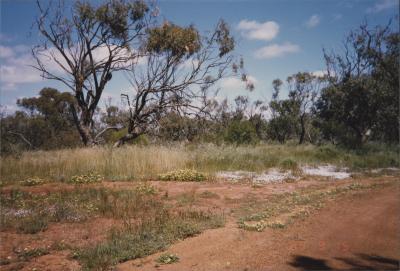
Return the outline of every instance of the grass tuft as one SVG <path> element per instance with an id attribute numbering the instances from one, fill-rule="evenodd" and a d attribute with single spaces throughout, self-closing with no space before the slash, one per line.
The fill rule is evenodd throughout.
<path id="1" fill-rule="evenodd" d="M 42 214 L 34 214 L 26 217 L 22 217 L 18 222 L 17 229 L 18 232 L 28 234 L 34 234 L 39 232 L 44 231 L 48 228 L 48 217 Z"/>
<path id="2" fill-rule="evenodd" d="M 44 179 L 37 177 L 32 177 L 20 182 L 21 185 L 24 186 L 34 186 L 44 184 L 46 181 Z"/>
<path id="3" fill-rule="evenodd" d="M 77 175 L 73 176 L 72 177 L 69 182 L 69 183 L 76 184 L 88 184 L 101 182 L 103 180 L 103 176 L 100 176 L 102 175 L 91 172 L 90 173 L 81 175 Z"/>
<path id="4" fill-rule="evenodd" d="M 195 170 L 188 169 L 184 169 L 182 170 L 172 171 L 165 174 L 161 174 L 158 176 L 159 180 L 166 181 L 172 181 L 187 182 L 191 181 L 196 182 L 200 182 L 206 180 L 206 175 Z"/>
<path id="5" fill-rule="evenodd" d="M 157 262 L 161 264 L 170 264 L 174 263 L 179 262 L 179 257 L 175 254 L 169 254 L 165 253 L 167 254 L 162 254 L 161 256 L 156 259 L 156 263 Z"/>
<path id="6" fill-rule="evenodd" d="M 168 210 L 162 209 L 158 214 L 136 225 L 132 225 L 121 230 L 113 230 L 107 240 L 94 246 L 79 250 L 74 252 L 73 257 L 82 263 L 83 270 L 108 270 L 118 263 L 146 256 L 167 248 L 172 243 L 178 240 L 193 236 L 199 233 L 203 230 L 216 227 L 223 225 L 223 216 L 194 211 L 187 211 L 174 214 Z"/>

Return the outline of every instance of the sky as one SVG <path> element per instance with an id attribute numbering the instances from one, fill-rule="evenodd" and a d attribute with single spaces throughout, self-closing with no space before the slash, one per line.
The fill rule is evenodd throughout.
<path id="1" fill-rule="evenodd" d="M 369 26 L 383 25 L 399 14 L 399 0 L 214 0 L 158 0 L 157 4 L 160 11 L 160 19 L 169 21 L 182 26 L 195 25 L 202 33 L 213 28 L 221 18 L 227 22 L 236 41 L 235 54 L 243 57 L 247 74 L 256 87 L 250 94 L 237 78 L 226 78 L 220 82 L 221 90 L 218 95 L 221 99 L 226 97 L 231 100 L 238 95 L 248 95 L 251 100 L 260 99 L 264 101 L 270 100 L 272 95 L 272 80 L 279 78 L 283 80 L 290 75 L 300 71 L 312 72 L 316 74 L 323 74 L 325 70 L 322 49 L 338 49 L 349 31 L 356 28 L 367 19 Z M 54 87 L 61 91 L 68 91 L 67 87 L 57 82 L 41 78 L 39 73 L 29 65 L 34 63 L 29 51 L 38 41 L 38 30 L 31 27 L 38 13 L 34 0 L 0 0 L 0 104 L 3 111 L 10 112 L 17 110 L 16 103 L 17 98 L 36 96 L 43 87 Z M 124 75 L 113 76 L 103 95 L 101 105 L 110 97 L 118 104 L 121 93 L 128 93 L 131 88 Z"/>

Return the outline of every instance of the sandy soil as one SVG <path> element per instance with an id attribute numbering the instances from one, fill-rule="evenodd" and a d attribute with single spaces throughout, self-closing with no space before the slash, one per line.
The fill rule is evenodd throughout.
<path id="1" fill-rule="evenodd" d="M 124 263 L 117 267 L 118 271 L 127 270 L 324 270 L 347 269 L 370 270 L 398 270 L 400 255 L 400 222 L 399 218 L 400 210 L 400 196 L 399 189 L 387 188 L 380 190 L 372 190 L 356 197 L 347 195 L 343 200 L 330 203 L 326 208 L 304 221 L 300 221 L 283 230 L 276 230 L 268 229 L 262 233 L 244 231 L 237 228 L 235 224 L 231 222 L 224 228 L 208 231 L 196 237 L 185 240 L 170 247 L 167 252 L 179 255 L 181 261 L 172 265 L 155 266 L 155 260 L 161 253 L 144 258 Z"/>
<path id="2" fill-rule="evenodd" d="M 400 193 L 398 185 L 380 189 L 367 190 L 355 196 L 348 195 L 330 203 L 324 208 L 303 221 L 298 221 L 283 230 L 267 229 L 263 232 L 251 232 L 239 229 L 236 224 L 236 220 L 230 212 L 238 207 L 248 199 L 265 200 L 269 195 L 295 191 L 302 188 L 334 186 L 355 182 L 374 183 L 393 179 L 393 177 L 380 177 L 354 180 L 350 179 L 331 182 L 317 178 L 301 180 L 294 183 L 269 184 L 254 188 L 250 183 L 232 183 L 228 182 L 198 183 L 150 182 L 160 190 L 160 196 L 167 192 L 169 200 L 176 201 L 179 196 L 186 193 L 193 193 L 197 195 L 195 205 L 199 207 L 223 209 L 228 214 L 226 227 L 218 229 L 209 230 L 193 238 L 186 239 L 171 246 L 166 252 L 179 254 L 180 261 L 176 264 L 156 266 L 155 260 L 161 253 L 155 254 L 142 259 L 126 262 L 116 267 L 117 270 L 273 270 L 385 269 L 398 270 L 398 261 L 400 254 Z M 47 231 L 32 235 L 6 231 L 0 232 L 0 258 L 16 257 L 15 250 L 19 249 L 51 246 L 62 241 L 73 246 L 85 246 L 103 239 L 108 229 L 115 226 L 115 222 L 109 219 L 98 218 L 84 223 L 53 223 Z M 50 254 L 32 259 L 28 262 L 8 264 L 0 266 L 1 270 L 79 270 L 79 263 L 70 259 L 68 250 L 51 250 Z M 69 185 L 46 184 L 41 186 L 22 188 L 32 193 L 46 194 L 63 189 L 74 189 Z M 134 184 L 127 182 L 104 182 L 100 185 L 114 189 L 134 188 Z M 208 198 L 198 197 L 205 191 L 215 193 L 218 197 Z M 8 194 L 12 187 L 6 187 L 0 192 Z"/>

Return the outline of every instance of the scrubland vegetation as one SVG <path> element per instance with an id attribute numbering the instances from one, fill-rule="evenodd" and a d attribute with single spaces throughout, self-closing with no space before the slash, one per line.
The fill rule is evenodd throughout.
<path id="1" fill-rule="evenodd" d="M 0 265 L 6 265 L 12 270 L 24 268 L 31 260 L 60 251 L 66 252 L 63 258 L 85 270 L 109 270 L 120 263 L 150 255 L 167 249 L 171 244 L 213 228 L 223 227 L 227 221 L 238 230 L 262 231 L 267 228 L 282 229 L 318 210 L 327 202 L 343 195 L 379 188 L 398 182 L 393 175 L 361 182 L 352 182 L 350 173 L 368 173 L 399 166 L 399 45 L 399 33 L 391 25 L 371 27 L 364 23 L 345 38 L 343 53 L 323 51 L 327 71 L 322 75 L 301 71 L 288 76 L 285 81 L 274 79 L 271 99 L 254 100 L 250 93 L 256 87 L 245 72 L 245 60 L 234 55 L 235 41 L 226 22 L 220 19 L 214 30 L 202 34 L 192 25 L 187 27 L 156 19 L 159 11 L 152 1 L 101 1 L 96 3 L 76 1 L 73 9 L 64 10 L 61 4 L 45 11 L 38 1 L 38 7 L 42 15 L 34 24 L 43 39 L 32 51 L 38 69 L 44 78 L 58 81 L 69 88 L 69 93 L 43 87 L 38 96 L 18 99 L 16 113 L 0 115 L 1 224 L 0 233 L 13 244 L 0 251 Z M 290 171 L 296 178 L 279 180 L 280 189 L 268 187 L 267 183 L 220 179 L 216 177 L 220 171 L 240 171 L 262 173 L 270 169 L 277 171 Z M 130 80 L 132 93 L 120 93 L 125 105 L 118 108 L 110 99 L 104 108 L 98 107 L 103 93 L 114 74 L 124 72 Z M 302 176 L 302 168 L 328 164 L 350 171 L 340 184 Z M 230 101 L 217 99 L 218 85 L 223 78 L 240 78 L 246 92 Z M 87 232 L 78 241 L 62 242 L 53 239 L 59 225 Z M 180 256 L 166 252 L 155 259 L 156 265 L 179 263 Z M 26 239 L 33 243 L 43 237 L 51 238 L 51 245 L 19 249 Z M 43 55 L 64 71 L 59 74 L 48 68 Z M 103 59 L 94 58 L 100 47 L 109 55 Z M 90 230 L 98 228 L 102 231 L 90 240 Z M 283 89 L 287 90 L 288 96 L 280 96 Z M 47 50 L 49 45 L 57 53 Z M 52 229 L 53 236 L 46 235 Z"/>
<path id="2" fill-rule="evenodd" d="M 46 195 L 35 195 L 17 190 L 12 190 L 9 195 L 0 197 L 2 207 L 1 220 L 1 231 L 13 229 L 18 233 L 35 234 L 47 230 L 50 223 L 79 223 L 100 217 L 114 219 L 114 227 L 110 229 L 105 240 L 94 246 L 86 247 L 77 247 L 65 246 L 57 249 L 72 249 L 71 257 L 78 260 L 84 269 L 93 270 L 106 270 L 110 267 L 120 262 L 145 256 L 163 249 L 177 240 L 192 236 L 210 228 L 221 227 L 224 223 L 223 213 L 214 213 L 185 208 L 178 211 L 171 209 L 165 200 L 158 197 L 156 189 L 148 184 L 141 184 L 134 189 L 114 191 L 102 188 L 78 188 L 72 191 L 62 191 Z M 31 257 L 38 257 L 48 253 L 48 249 L 56 249 L 52 248 L 45 248 Z M 26 258 L 27 250 L 18 257 Z"/>
<path id="3" fill-rule="evenodd" d="M 135 180 L 158 179 L 159 174 L 165 174 L 173 170 L 192 169 L 212 175 L 218 171 L 240 170 L 261 172 L 274 167 L 285 169 L 302 165 L 334 164 L 340 167 L 347 167 L 353 170 L 361 170 L 371 168 L 397 167 L 399 163 L 398 146 L 370 145 L 358 150 L 351 150 L 340 148 L 330 145 L 317 146 L 313 145 L 295 145 L 265 144 L 245 146 L 239 146 L 225 145 L 219 146 L 211 144 L 191 145 L 176 144 L 169 146 L 152 145 L 144 146 L 127 146 L 123 148 L 100 147 L 92 148 L 83 148 L 47 151 L 37 151 L 25 152 L 19 157 L 10 156 L 1 158 L 2 183 L 17 183 L 33 177 L 39 177 L 49 182 L 69 182 L 73 176 L 77 176 L 91 172 L 99 174 L 107 180 Z M 168 180 L 168 175 L 163 177 Z M 195 175 L 192 180 L 196 179 Z"/>

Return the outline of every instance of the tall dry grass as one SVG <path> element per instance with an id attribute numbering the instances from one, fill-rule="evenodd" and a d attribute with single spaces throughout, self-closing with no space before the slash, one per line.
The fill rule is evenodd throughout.
<path id="1" fill-rule="evenodd" d="M 88 172 L 95 172 L 102 175 L 106 178 L 115 180 L 136 179 L 154 177 L 160 173 L 184 167 L 188 161 L 188 155 L 182 149 L 162 146 L 149 146 L 145 147 L 137 146 L 129 146 L 118 149 L 106 147 L 73 149 L 69 149 L 53 151 L 41 151 L 27 152 L 23 153 L 21 157 L 7 157 L 1 159 L 1 176 L 3 182 L 16 181 L 35 176 L 51 180 L 60 181 L 67 180 L 75 175 L 85 174 Z"/>
<path id="2" fill-rule="evenodd" d="M 1 177 L 2 183 L 19 181 L 36 176 L 52 181 L 60 181 L 67 180 L 73 176 L 93 172 L 103 175 L 108 180 L 133 180 L 156 177 L 158 174 L 177 169 L 189 168 L 210 173 L 222 170 L 233 170 L 262 171 L 272 167 L 279 167 L 303 165 L 333 164 L 342 167 L 348 167 L 354 170 L 369 168 L 399 167 L 399 146 L 370 145 L 361 150 L 352 151 L 339 148 L 329 145 L 322 146 L 306 145 L 296 145 L 262 144 L 254 146 L 236 146 L 228 145 L 218 146 L 211 144 L 201 144 L 197 145 L 180 145 L 162 146 L 158 145 L 140 146 L 125 146 L 117 149 L 108 147 L 87 148 L 50 151 L 42 151 L 26 152 L 17 158 L 9 156 L 1 158 Z"/>

